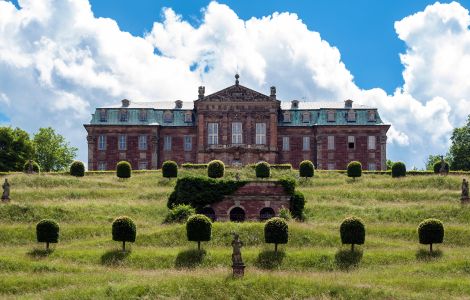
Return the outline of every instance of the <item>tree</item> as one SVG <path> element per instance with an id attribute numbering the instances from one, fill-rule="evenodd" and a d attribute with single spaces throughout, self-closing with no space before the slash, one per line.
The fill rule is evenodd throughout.
<path id="1" fill-rule="evenodd" d="M 29 134 L 24 130 L 17 128 L 14 129 L 10 127 L 0 127 L 0 172 L 17 171 L 22 171 L 23 167 L 27 160 L 34 158 L 34 148 L 33 143 L 30 139 Z"/>
<path id="2" fill-rule="evenodd" d="M 452 170 L 461 170 L 470 171 L 470 114 L 468 117 L 467 124 L 460 128 L 455 128 L 452 133 L 451 140 L 452 144 L 449 151 L 450 161 L 450 165 Z"/>
<path id="3" fill-rule="evenodd" d="M 36 231 L 37 241 L 42 243 L 46 243 L 46 250 L 49 250 L 49 244 L 52 243 L 58 243 L 59 235 L 59 225 L 54 220 L 44 219 L 43 218 L 36 226 Z"/>
<path id="4" fill-rule="evenodd" d="M 220 178 L 224 176 L 225 168 L 225 166 L 223 162 L 219 160 L 214 160 L 210 162 L 209 161 L 207 172 L 208 170 L 208 176 L 212 178 Z"/>
<path id="5" fill-rule="evenodd" d="M 393 165 L 393 161 L 389 160 L 386 161 L 386 166 L 387 170 L 391 170 Z"/>
<path id="6" fill-rule="evenodd" d="M 440 168 L 441 156 L 439 155 L 429 155 L 425 163 L 426 170 L 433 171 L 436 173 L 439 173 Z M 449 154 L 447 154 L 444 156 L 444 160 L 448 165 L 448 163 L 450 160 Z M 435 171 L 434 166 L 437 164 L 435 163 L 439 163 L 439 168 L 437 171 L 437 172 Z M 448 169 L 447 170 L 448 172 Z"/>
<path id="7" fill-rule="evenodd" d="M 406 176 L 406 165 L 402 162 L 395 162 L 392 167 L 392 176 L 393 178 L 404 177 Z"/>
<path id="8" fill-rule="evenodd" d="M 275 243 L 275 251 L 277 254 L 278 244 L 287 244 L 288 240 L 288 226 L 287 222 L 283 219 L 279 217 L 275 217 L 268 220 L 265 224 L 264 230 L 265 242 L 268 243 Z"/>
<path id="9" fill-rule="evenodd" d="M 196 241 L 198 244 L 198 250 L 200 250 L 200 245 L 201 241 L 211 241 L 211 235 L 212 223 L 210 219 L 206 216 L 201 214 L 197 214 L 188 218 L 186 225 L 187 237 L 188 241 Z"/>
<path id="10" fill-rule="evenodd" d="M 299 165 L 299 175 L 300 177 L 309 178 L 314 176 L 314 167 L 313 163 L 309 160 L 303 160 Z"/>
<path id="11" fill-rule="evenodd" d="M 76 156 L 77 148 L 70 146 L 63 136 L 55 132 L 53 128 L 50 127 L 46 128 L 40 128 L 38 133 L 35 134 L 33 139 L 36 152 L 35 154 L 36 160 L 40 166 L 42 171 L 48 172 L 51 171 L 60 171 L 68 168 Z"/>
<path id="12" fill-rule="evenodd" d="M 178 174 L 178 166 L 176 162 L 169 160 L 171 161 L 165 161 L 162 166 L 162 176 L 169 179 L 174 178 L 176 178 Z"/>
<path id="13" fill-rule="evenodd" d="M 432 219 L 426 219 L 421 222 L 418 227 L 419 243 L 422 244 L 429 244 L 431 253 L 433 252 L 432 245 L 434 243 L 442 243 L 444 236 L 444 228 L 443 224 L 440 220 L 431 218 Z"/>
<path id="14" fill-rule="evenodd" d="M 262 161 L 263 162 L 258 162 L 255 166 L 255 173 L 257 178 L 269 178 L 270 176 L 270 167 L 269 163 Z"/>
<path id="15" fill-rule="evenodd" d="M 115 241 L 122 241 L 122 251 L 125 252 L 125 242 L 135 242 L 136 236 L 136 226 L 132 219 L 126 216 L 122 216 L 115 219 L 112 225 L 112 239 Z"/>
<path id="16" fill-rule="evenodd" d="M 340 235 L 342 244 L 351 244 L 351 252 L 355 251 L 354 250 L 354 245 L 357 244 L 362 245 L 365 241 L 365 229 L 364 222 L 360 218 L 356 217 L 349 217 L 344 219 L 340 226 Z"/>
<path id="17" fill-rule="evenodd" d="M 121 161 L 117 163 L 116 168 L 116 174 L 118 178 L 130 178 L 132 173 L 132 169 L 130 163 L 126 161 Z"/>
<path id="18" fill-rule="evenodd" d="M 352 177 L 355 180 L 356 177 L 361 177 L 362 173 L 362 166 L 360 162 L 356 161 L 353 161 L 349 163 L 347 167 L 347 175 L 348 177 Z"/>
<path id="19" fill-rule="evenodd" d="M 70 169 L 70 174 L 73 176 L 79 177 L 83 177 L 85 174 L 85 168 L 84 164 L 80 161 L 75 161 L 71 164 Z"/>

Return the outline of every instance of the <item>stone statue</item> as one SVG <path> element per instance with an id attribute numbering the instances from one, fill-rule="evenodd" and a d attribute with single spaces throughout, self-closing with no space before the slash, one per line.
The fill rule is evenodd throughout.
<path id="1" fill-rule="evenodd" d="M 461 191 L 462 189 L 461 196 L 461 200 L 469 200 L 469 185 L 468 181 L 464 178 L 462 182 Z"/>
<path id="2" fill-rule="evenodd" d="M 10 200 L 10 185 L 7 179 L 5 177 L 5 181 L 3 185 L 2 186 L 3 188 L 2 201 L 7 202 Z"/>
<path id="3" fill-rule="evenodd" d="M 240 174 L 237 172 L 235 175 L 235 177 L 236 181 L 240 181 Z"/>
<path id="4" fill-rule="evenodd" d="M 233 236 L 234 238 L 231 244 L 233 248 L 232 259 L 233 266 L 244 266 L 243 260 L 242 259 L 241 252 L 240 250 L 243 245 L 243 242 L 239 239 L 239 235 L 235 233 L 233 233 Z"/>
<path id="5" fill-rule="evenodd" d="M 441 154 L 440 168 L 439 173 L 442 174 L 446 174 L 448 173 L 446 168 L 446 164 L 444 160 L 444 158 Z"/>
<path id="6" fill-rule="evenodd" d="M 198 91 L 199 99 L 202 99 L 204 97 L 205 91 L 205 87 L 203 86 L 199 86 Z"/>
<path id="7" fill-rule="evenodd" d="M 272 97 L 276 97 L 276 87 L 274 86 L 273 85 L 270 89 L 270 96 Z"/>

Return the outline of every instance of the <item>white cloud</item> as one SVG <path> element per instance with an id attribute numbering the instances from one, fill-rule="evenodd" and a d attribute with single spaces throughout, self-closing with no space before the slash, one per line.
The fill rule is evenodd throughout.
<path id="1" fill-rule="evenodd" d="M 163 10 L 163 23 L 155 22 L 153 28 L 144 38 L 121 31 L 114 20 L 94 17 L 87 0 L 52 0 L 44 1 L 22 0 L 18 11 L 10 2 L 0 2 L 0 102 L 11 104 L 2 107 L 13 125 L 33 131 L 42 126 L 54 126 L 80 148 L 80 159 L 86 160 L 86 134 L 81 124 L 88 122 L 94 107 L 126 98 L 144 100 L 194 100 L 197 96 L 197 85 L 204 84 L 208 93 L 232 84 L 234 72 L 239 69 L 242 84 L 267 93 L 271 85 L 277 85 L 279 97 L 286 100 L 306 98 L 313 100 L 341 101 L 349 97 L 358 102 L 379 107 L 382 118 L 393 125 L 389 132 L 390 159 L 403 159 L 412 165 L 421 165 L 428 153 L 445 153 L 451 128 L 462 124 L 469 112 L 470 96 L 470 49 L 469 12 L 458 3 L 430 5 L 424 10 L 395 23 L 398 36 L 407 46 L 407 51 L 401 57 L 404 67 L 404 86 L 388 96 L 381 88 L 363 90 L 354 84 L 352 75 L 342 62 L 339 50 L 321 38 L 320 33 L 309 30 L 295 13 L 277 13 L 261 18 L 241 19 L 228 6 L 212 2 L 204 10 L 203 19 L 198 27 L 194 27 L 170 9 Z"/>

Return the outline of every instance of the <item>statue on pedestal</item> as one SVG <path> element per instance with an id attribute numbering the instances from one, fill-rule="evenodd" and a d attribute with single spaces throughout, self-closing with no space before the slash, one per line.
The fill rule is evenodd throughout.
<path id="1" fill-rule="evenodd" d="M 232 262 L 233 276 L 236 277 L 243 277 L 244 275 L 244 270 L 245 266 L 242 259 L 241 252 L 241 247 L 243 247 L 243 242 L 239 239 L 239 235 L 235 233 L 232 234 L 234 238 L 231 244 L 233 248 L 232 258 Z"/>
<path id="2" fill-rule="evenodd" d="M 440 159 L 441 157 L 440 166 L 439 174 L 442 175 L 447 175 L 448 173 L 448 169 L 446 167 L 446 163 L 444 159 L 444 155 L 443 157 L 441 154 Z"/>
<path id="3" fill-rule="evenodd" d="M 469 193 L 469 185 L 468 181 L 464 178 L 462 182 L 461 189 L 461 201 L 464 202 L 470 202 Z"/>
<path id="4" fill-rule="evenodd" d="M 2 184 L 3 191 L 2 198 L 1 198 L 3 202 L 7 202 L 10 201 L 10 185 L 6 177 L 5 180 L 5 181 L 3 185 Z"/>

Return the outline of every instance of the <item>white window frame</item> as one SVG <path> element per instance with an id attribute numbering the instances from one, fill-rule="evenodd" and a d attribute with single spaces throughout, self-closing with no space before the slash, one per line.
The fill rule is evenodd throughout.
<path id="1" fill-rule="evenodd" d="M 138 166 L 139 168 L 139 170 L 146 170 L 148 169 L 148 165 L 147 161 L 141 161 Z"/>
<path id="2" fill-rule="evenodd" d="M 147 135 L 140 135 L 138 138 L 138 149 L 141 150 L 147 150 L 148 148 L 148 142 L 147 144 L 148 139 Z"/>
<path id="3" fill-rule="evenodd" d="M 97 170 L 100 171 L 106 171 L 107 169 L 106 162 L 101 161 L 99 162 L 98 163 Z"/>
<path id="4" fill-rule="evenodd" d="M 327 169 L 330 170 L 335 170 L 336 168 L 336 167 L 335 163 L 331 163 L 331 162 L 327 164 Z"/>
<path id="5" fill-rule="evenodd" d="M 242 126 L 242 122 L 232 122 L 232 144 L 242 144 L 243 142 Z"/>
<path id="6" fill-rule="evenodd" d="M 368 166 L 368 170 L 371 171 L 375 171 L 377 170 L 377 166 L 376 163 L 369 163 Z"/>
<path id="7" fill-rule="evenodd" d="M 334 150 L 335 148 L 335 136 L 329 135 L 331 136 L 327 136 L 327 149 L 330 150 Z"/>
<path id="8" fill-rule="evenodd" d="M 164 136 L 164 151 L 171 151 L 172 147 L 172 136 L 170 136 L 166 135 L 168 136 Z"/>
<path id="9" fill-rule="evenodd" d="M 283 138 L 282 136 L 282 150 L 285 151 L 289 151 L 290 149 L 290 138 L 288 136 L 284 136 Z"/>
<path id="10" fill-rule="evenodd" d="M 172 112 L 170 111 L 165 111 L 163 115 L 163 122 L 166 123 L 172 123 L 173 121 L 174 116 Z"/>
<path id="11" fill-rule="evenodd" d="M 218 140 L 218 123 L 208 123 L 208 144 L 211 145 L 215 145 L 219 143 Z"/>
<path id="12" fill-rule="evenodd" d="M 184 146 L 183 144 L 184 148 L 184 151 L 191 151 L 192 149 L 192 136 L 184 136 L 183 140 Z"/>
<path id="13" fill-rule="evenodd" d="M 373 110 L 369 110 L 368 113 L 368 121 L 373 122 L 377 121 L 376 120 L 376 112 Z"/>
<path id="14" fill-rule="evenodd" d="M 129 113 L 128 110 L 121 110 L 120 113 L 119 118 L 120 122 L 128 122 L 129 117 Z"/>
<path id="15" fill-rule="evenodd" d="M 305 112 L 303 113 L 302 114 L 302 122 L 304 123 L 308 123 L 310 122 L 310 118 L 311 118 L 310 112 Z"/>
<path id="16" fill-rule="evenodd" d="M 107 122 L 107 111 L 105 109 L 101 109 L 100 112 L 100 122 Z"/>
<path id="17" fill-rule="evenodd" d="M 255 141 L 257 145 L 265 145 L 266 143 L 266 123 L 257 123 L 255 124 L 256 130 L 256 141 Z"/>
<path id="18" fill-rule="evenodd" d="M 377 142 L 376 136 L 368 136 L 368 150 L 376 150 L 376 140 Z"/>
<path id="19" fill-rule="evenodd" d="M 283 122 L 291 122 L 291 113 L 287 111 L 283 113 Z"/>
<path id="20" fill-rule="evenodd" d="M 118 150 L 122 151 L 127 150 L 127 135 L 123 134 L 122 134 L 118 136 Z"/>
<path id="21" fill-rule="evenodd" d="M 351 111 L 350 109 L 347 113 L 347 121 L 350 122 L 355 122 L 356 120 L 356 113 L 355 111 L 351 109 Z"/>
<path id="22" fill-rule="evenodd" d="M 348 136 L 347 145 L 348 151 L 349 149 L 352 150 L 356 149 L 356 141 L 355 136 Z M 353 146 L 353 148 L 350 148 L 349 145 L 351 143 L 355 144 Z"/>
<path id="23" fill-rule="evenodd" d="M 308 136 L 304 136 L 302 140 L 303 142 L 303 148 L 302 146 L 303 151 L 309 151 L 310 149 L 310 137 Z"/>
<path id="24" fill-rule="evenodd" d="M 192 113 L 190 112 L 186 112 L 184 116 L 184 122 L 187 123 L 191 123 L 192 121 Z"/>
<path id="25" fill-rule="evenodd" d="M 142 108 L 139 112 L 139 121 L 144 122 L 146 122 L 148 119 L 148 114 L 147 110 L 143 109 Z"/>
<path id="26" fill-rule="evenodd" d="M 334 110 L 330 110 L 328 111 L 327 112 L 327 122 L 334 122 L 336 121 L 335 117 L 336 119 L 336 114 L 335 116 L 336 112 Z"/>
<path id="27" fill-rule="evenodd" d="M 98 138 L 98 150 L 106 150 L 106 136 L 104 135 L 99 135 Z"/>

